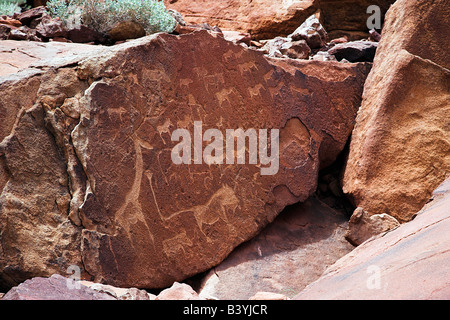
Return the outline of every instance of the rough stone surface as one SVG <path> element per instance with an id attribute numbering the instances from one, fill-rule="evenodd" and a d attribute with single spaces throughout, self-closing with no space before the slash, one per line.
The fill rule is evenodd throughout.
<path id="1" fill-rule="evenodd" d="M 136 288 L 121 288 L 115 287 L 108 285 L 96 283 L 89 281 L 80 281 L 81 284 L 91 289 L 99 292 L 108 294 L 117 299 L 118 300 L 155 300 L 156 296 L 147 292 L 144 290 L 140 290 Z"/>
<path id="2" fill-rule="evenodd" d="M 42 38 L 65 37 L 67 36 L 67 30 L 64 25 L 62 21 L 54 19 L 48 14 L 44 14 L 41 19 L 39 24 L 36 27 L 36 31 Z"/>
<path id="3" fill-rule="evenodd" d="M 380 214 L 370 215 L 365 211 L 361 208 L 357 208 L 354 212 L 350 219 L 349 224 L 349 228 L 345 235 L 346 239 L 351 243 L 356 246 L 360 245 L 362 243 L 373 236 L 393 229 L 399 226 L 400 224 L 395 218 L 389 215 L 385 214 Z"/>
<path id="4" fill-rule="evenodd" d="M 202 300 L 199 296 L 188 284 L 175 282 L 171 287 L 166 289 L 162 291 L 156 296 L 155 300 Z"/>
<path id="5" fill-rule="evenodd" d="M 371 214 L 388 213 L 401 222 L 408 221 L 425 203 L 435 188 L 443 181 L 450 170 L 450 136 L 449 132 L 450 96 L 449 84 L 450 76 L 448 55 L 442 54 L 442 46 L 448 45 L 449 38 L 440 36 L 448 31 L 443 26 L 449 24 L 448 1 L 421 2 L 405 0 L 399 0 L 392 6 L 387 15 L 383 35 L 378 47 L 374 62 L 374 66 L 365 84 L 362 105 L 359 111 L 350 146 L 350 152 L 343 181 L 343 190 L 351 196 L 356 206 L 362 207 Z"/>
<path id="6" fill-rule="evenodd" d="M 315 49 L 323 47 L 326 43 L 327 39 L 327 33 L 323 27 L 320 23 L 318 18 L 314 15 L 312 15 L 304 22 L 291 34 L 288 36 L 295 41 L 300 40 L 305 40 L 311 49 Z"/>
<path id="7" fill-rule="evenodd" d="M 29 26 L 31 22 L 35 19 L 41 18 L 43 15 L 47 13 L 47 11 L 44 6 L 39 6 L 23 12 L 18 15 L 17 18 L 23 25 L 25 25 Z"/>
<path id="8" fill-rule="evenodd" d="M 94 30 L 90 28 L 83 25 L 68 29 L 68 36 L 67 36 L 69 40 L 75 43 L 83 43 L 96 42 L 105 43 L 105 36 Z M 121 35 L 120 31 L 116 30 L 114 36 L 125 36 L 125 39 L 127 39 L 127 35 L 124 31 Z M 139 36 L 145 35 L 145 30 L 143 34 Z M 133 38 L 135 37 L 130 37 Z"/>
<path id="9" fill-rule="evenodd" d="M 424 207 L 417 215 L 415 219 L 402 225 L 396 229 L 387 233 L 379 235 L 367 241 L 339 260 L 318 280 L 313 283 L 294 298 L 298 299 L 350 299 L 367 300 L 371 299 L 404 300 L 425 300 L 429 299 L 446 300 L 450 299 L 450 250 L 450 239 L 447 234 L 450 227 L 450 178 L 433 193 L 433 200 Z"/>
<path id="10" fill-rule="evenodd" d="M 71 265 L 82 265 L 80 250 L 81 239 L 80 230 L 70 222 L 67 216 L 71 197 L 68 187 L 69 183 L 64 159 L 54 142 L 54 138 L 45 126 L 44 113 L 41 107 L 34 107 L 26 111 L 21 110 L 12 134 L 4 139 L 0 146 L 0 153 L 2 166 L 0 175 L 7 178 L 2 182 L 3 190 L 0 196 L 0 265 L 3 270 L 0 285 L 9 286 L 28 278 L 43 275 L 64 271 Z"/>
<path id="11" fill-rule="evenodd" d="M 100 292 L 89 288 L 71 279 L 55 274 L 48 278 L 39 277 L 27 280 L 23 283 L 13 288 L 3 296 L 2 300 L 117 300 L 109 294 Z"/>
<path id="12" fill-rule="evenodd" d="M 249 299 L 250 300 L 278 300 L 276 301 L 284 300 L 288 300 L 288 297 L 282 294 L 270 292 L 257 292 L 254 296 Z"/>
<path id="13" fill-rule="evenodd" d="M 316 189 L 318 167 L 334 160 L 343 148 L 353 127 L 364 80 L 371 65 L 265 59 L 263 53 L 245 49 L 214 34 L 201 31 L 181 36 L 159 34 L 103 49 L 90 59 L 65 61 L 65 66 L 30 68 L 1 82 L 13 98 L 13 85 L 32 83 L 34 89 L 25 101 L 27 109 L 18 104 L 10 111 L 14 116 L 2 130 L 5 136 L 0 149 L 2 193 L 0 197 L 0 262 L 1 278 L 7 285 L 27 278 L 31 270 L 34 276 L 58 270 L 63 274 L 69 265 L 79 265 L 83 274 L 93 276 L 96 281 L 120 287 L 162 288 L 217 265 L 238 245 L 254 236 L 287 205 L 306 200 Z M 171 141 L 171 132 L 183 127 L 193 134 L 193 121 L 203 121 L 203 129 L 280 129 L 280 167 L 277 175 L 261 175 L 261 168 L 253 164 L 237 165 L 175 165 L 171 159 L 171 150 L 177 143 Z"/>
<path id="14" fill-rule="evenodd" d="M 262 51 L 266 53 L 270 57 L 283 57 L 283 55 L 280 50 L 283 44 L 287 44 L 292 40 L 286 37 L 276 37 L 272 39 L 267 41 L 262 48 Z"/>
<path id="15" fill-rule="evenodd" d="M 145 29 L 138 23 L 131 21 L 123 21 L 123 22 L 116 23 L 108 33 L 109 38 L 114 41 L 121 41 L 129 39 L 134 39 L 142 37 L 146 35 Z"/>
<path id="16" fill-rule="evenodd" d="M 216 25 L 225 30 L 231 30 L 250 33 L 253 39 L 269 39 L 279 36 L 286 36 L 291 33 L 308 17 L 318 9 L 319 0 L 295 0 L 291 1 L 279 0 L 272 1 L 264 0 L 247 0 L 243 1 L 233 0 L 218 1 L 206 0 L 195 1 L 187 0 L 166 0 L 165 3 L 168 8 L 176 10 L 182 14 L 187 23 L 195 24 L 206 22 L 212 25 Z"/>
<path id="17" fill-rule="evenodd" d="M 319 278 L 325 270 L 337 260 L 351 251 L 354 247 L 346 241 L 344 235 L 347 228 L 347 220 L 345 216 L 332 209 L 315 198 L 311 198 L 302 204 L 298 204 L 288 208 L 281 214 L 266 228 L 254 238 L 238 247 L 220 264 L 209 272 L 203 280 L 199 293 L 201 297 L 209 298 L 213 297 L 221 300 L 248 299 L 260 291 L 271 292 L 289 297 L 292 297 L 299 292 L 308 284 Z"/>
<path id="18" fill-rule="evenodd" d="M 281 46 L 280 51 L 283 54 L 293 59 L 308 59 L 310 54 L 311 54 L 311 50 L 305 40 L 300 40 L 296 41 L 291 41 L 286 43 Z"/>
<path id="19" fill-rule="evenodd" d="M 342 61 L 340 60 L 345 59 L 350 62 L 362 62 L 366 61 L 372 63 L 377 49 L 378 42 L 368 41 L 352 41 L 350 42 L 342 43 L 336 45 L 328 51 L 329 54 L 335 56 L 337 60 Z"/>
<path id="20" fill-rule="evenodd" d="M 91 56 L 97 54 L 106 48 L 102 46 L 90 46 L 79 44 L 52 42 L 44 43 L 5 40 L 1 42 L 0 51 L 0 79 L 2 88 L 1 91 L 3 95 L 5 92 L 5 84 L 13 88 L 12 83 L 19 78 L 27 78 L 20 71 L 24 72 L 38 74 L 42 73 L 41 67 L 57 67 L 72 64 Z M 5 99 L 0 100 L 0 104 L 4 103 L 6 106 L 6 101 L 14 103 L 14 99 Z M 16 94 L 16 99 L 20 99 L 29 98 L 23 94 L 19 96 Z M 5 136 L 0 136 L 2 140 Z M 34 66 L 37 68 L 29 68 Z M 0 122 L 0 127 L 3 125 Z"/>
<path id="21" fill-rule="evenodd" d="M 360 34 L 359 39 L 368 36 L 367 19 L 374 13 L 371 11 L 367 14 L 368 6 L 375 5 L 380 8 L 381 17 L 381 25 L 384 21 L 384 16 L 391 4 L 395 2 L 395 0 L 320 0 L 320 6 L 321 16 L 325 30 L 329 33 L 331 39 L 341 36 L 345 34 L 351 37 L 352 34 Z"/>
<path id="22" fill-rule="evenodd" d="M 247 33 L 244 33 L 236 31 L 223 31 L 224 38 L 229 41 L 231 41 L 235 43 L 245 43 L 246 45 L 250 45 L 251 41 L 251 35 Z"/>

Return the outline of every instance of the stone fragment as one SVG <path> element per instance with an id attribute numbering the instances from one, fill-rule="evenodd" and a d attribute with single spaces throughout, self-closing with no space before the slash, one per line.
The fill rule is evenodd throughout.
<path id="1" fill-rule="evenodd" d="M 30 23 L 34 20 L 40 18 L 45 14 L 47 14 L 47 11 L 44 6 L 39 6 L 23 12 L 18 15 L 17 18 L 21 23 L 23 25 L 31 26 L 30 25 Z"/>
<path id="2" fill-rule="evenodd" d="M 202 300 L 194 290 L 188 284 L 175 282 L 171 287 L 162 291 L 156 296 L 155 300 Z"/>
<path id="3" fill-rule="evenodd" d="M 426 202 L 434 189 L 443 181 L 450 170 L 450 137 L 449 132 L 450 96 L 448 84 L 450 77 L 450 59 L 448 55 L 443 55 L 441 48 L 450 46 L 449 37 L 441 37 L 447 32 L 444 26 L 449 23 L 449 16 L 446 12 L 449 3 L 443 0 L 423 3 L 407 0 L 398 0 L 387 13 L 382 39 L 379 43 L 372 70 L 365 84 L 362 104 L 358 113 L 357 122 L 351 138 L 350 151 L 343 179 L 343 189 L 352 199 L 355 205 L 363 208 L 372 214 L 388 213 L 402 223 L 408 221 Z"/>
<path id="4" fill-rule="evenodd" d="M 294 298 L 303 300 L 384 300 L 447 300 L 450 296 L 450 271 L 448 267 L 450 263 L 450 239 L 447 234 L 450 227 L 450 179 L 447 179 L 434 193 L 431 201 L 418 212 L 416 218 L 385 234 L 381 234 L 370 239 L 339 260 L 325 272 L 321 278 L 309 285 Z"/>
<path id="5" fill-rule="evenodd" d="M 289 58 L 296 59 L 308 59 L 311 53 L 311 50 L 305 40 L 300 40 L 296 41 L 293 41 L 287 42 L 281 45 L 280 49 L 279 49 L 282 54 L 288 56 Z"/>
<path id="6" fill-rule="evenodd" d="M 288 300 L 290 299 L 286 296 L 282 294 L 270 292 L 257 292 L 254 296 L 249 299 L 250 300 L 278 300 L 276 301 L 284 300 Z"/>
<path id="7" fill-rule="evenodd" d="M 16 29 L 11 29 L 8 39 L 13 40 L 26 40 L 27 38 L 27 34 L 20 30 Z"/>
<path id="8" fill-rule="evenodd" d="M 275 58 L 283 57 L 283 55 L 280 50 L 282 45 L 286 43 L 290 42 L 290 39 L 285 37 L 276 37 L 276 38 L 266 41 L 262 49 L 265 53 L 267 53 L 269 57 L 277 57 Z"/>
<path id="9" fill-rule="evenodd" d="M 350 219 L 349 224 L 349 228 L 346 233 L 345 237 L 349 242 L 355 246 L 357 246 L 373 236 L 386 232 L 393 229 L 397 228 L 400 224 L 395 218 L 389 215 L 385 214 L 380 214 L 370 215 L 365 211 L 361 208 L 357 208 L 354 212 Z"/>
<path id="10" fill-rule="evenodd" d="M 371 29 L 369 32 L 370 36 L 370 39 L 373 41 L 379 42 L 381 40 L 381 36 L 375 29 Z"/>
<path id="11" fill-rule="evenodd" d="M 238 44 L 241 43 L 245 43 L 246 45 L 250 45 L 251 43 L 251 35 L 247 33 L 244 33 L 236 31 L 223 31 L 224 38 L 229 41 L 231 41 Z"/>
<path id="12" fill-rule="evenodd" d="M 218 1 L 208 0 L 190 1 L 192 0 L 179 0 L 177 1 L 165 0 L 166 7 L 180 12 L 187 24 L 195 24 L 207 22 L 211 25 L 216 25 L 223 30 L 228 30 L 237 31 L 250 34 L 254 40 L 271 39 L 277 36 L 286 36 L 291 33 L 308 17 L 318 10 L 319 0 L 296 0 L 292 1 L 278 0 L 273 1 L 265 0 L 254 0 L 245 4 L 241 1 L 231 0 Z"/>
<path id="13" fill-rule="evenodd" d="M 6 25 L 14 27 L 21 27 L 22 25 L 22 24 L 19 20 L 6 17 L 6 19 L 0 19 L 0 24 Z"/>
<path id="14" fill-rule="evenodd" d="M 69 40 L 75 43 L 81 43 L 98 42 L 103 43 L 106 41 L 105 36 L 94 30 L 90 28 L 83 25 L 78 26 L 80 27 L 73 28 L 69 28 L 68 30 L 68 34 L 67 36 Z M 120 37 L 119 33 L 116 36 Z"/>
<path id="15" fill-rule="evenodd" d="M 332 55 L 325 51 L 318 51 L 312 58 L 312 60 L 321 61 L 337 61 L 336 57 L 333 55 Z M 341 61 L 342 63 L 342 60 Z"/>
<path id="16" fill-rule="evenodd" d="M 323 47 L 327 41 L 327 33 L 315 15 L 312 15 L 296 29 L 293 33 L 289 35 L 289 38 L 293 39 L 294 41 L 299 40 L 305 40 L 311 49 L 315 49 Z"/>
<path id="17" fill-rule="evenodd" d="M 80 281 L 81 284 L 91 289 L 99 292 L 108 294 L 118 300 L 153 300 L 157 297 L 155 295 L 147 293 L 145 290 L 140 290 L 136 288 L 121 288 L 115 287 L 108 285 L 96 283 L 89 281 Z"/>
<path id="18" fill-rule="evenodd" d="M 55 274 L 48 278 L 37 277 L 26 281 L 11 289 L 3 296 L 2 300 L 117 300 L 109 294 L 100 292 L 89 288 L 72 279 L 63 277 L 57 274 Z"/>
<path id="19" fill-rule="evenodd" d="M 62 21 L 54 19 L 48 14 L 44 14 L 40 20 L 39 24 L 36 27 L 36 31 L 39 36 L 43 38 L 47 38 L 61 37 L 65 38 L 67 35 L 67 31 Z"/>
<path id="20" fill-rule="evenodd" d="M 10 60 L 18 54 L 15 45 L 21 47 L 20 54 L 39 48 L 27 63 L 28 68 L 2 79 L 0 86 L 5 98 L 0 101 L 0 112 L 4 112 L 6 121 L 0 124 L 3 133 L 0 154 L 0 183 L 5 186 L 0 197 L 0 240 L 4 254 L 0 255 L 0 278 L 7 287 L 32 276 L 66 272 L 69 265 L 79 265 L 83 277 L 118 287 L 163 288 L 216 266 L 237 246 L 254 236 L 286 206 L 306 199 L 316 190 L 319 167 L 333 162 L 343 149 L 352 130 L 361 98 L 362 86 L 371 65 L 266 58 L 263 53 L 243 48 L 223 39 L 220 33 L 200 31 L 182 36 L 159 34 L 110 47 L 55 43 L 36 44 L 6 41 L 11 50 L 2 54 Z M 259 130 L 267 130 L 267 141 L 273 129 L 279 130 L 278 156 L 268 163 L 209 163 L 212 155 L 207 153 L 200 163 L 194 163 L 193 153 L 187 164 L 176 164 L 172 158 L 172 150 L 180 141 L 172 141 L 173 131 L 183 129 L 192 136 L 197 129 L 203 134 L 209 129 L 217 129 L 221 134 L 240 129 L 254 129 L 259 142 Z M 32 79 L 34 85 L 25 98 L 19 93 Z M 200 156 L 209 144 L 206 140 L 201 143 Z M 27 100 L 25 110 L 16 98 Z M 58 58 L 62 52 L 70 52 L 63 58 Z M 39 57 L 56 57 L 46 61 Z"/>
<path id="21" fill-rule="evenodd" d="M 108 36 L 111 40 L 116 41 L 123 41 L 129 39 L 134 39 L 142 37 L 146 35 L 146 31 L 139 23 L 131 21 L 118 22 L 118 23 L 114 25 L 110 31 L 108 31 Z"/>
<path id="22" fill-rule="evenodd" d="M 337 38 L 346 35 L 348 36 L 350 41 L 356 40 L 360 40 L 369 36 L 368 31 L 373 26 L 368 26 L 368 22 L 371 23 L 379 22 L 378 30 L 383 26 L 385 13 L 396 0 L 320 0 L 320 6 L 321 20 L 331 39 Z"/>
<path id="23" fill-rule="evenodd" d="M 365 41 L 354 41 L 342 43 L 336 45 L 332 48 L 328 50 L 328 53 L 335 56 L 338 61 L 345 59 L 350 62 L 373 62 L 374 57 L 377 49 L 378 43 L 373 41 Z"/>
<path id="24" fill-rule="evenodd" d="M 347 227 L 347 220 L 345 216 L 332 209 L 315 198 L 311 198 L 304 203 L 295 205 L 288 208 L 277 217 L 273 222 L 254 238 L 238 247 L 220 264 L 211 270 L 202 281 L 199 293 L 201 297 L 215 297 L 221 300 L 249 299 L 260 291 L 271 292 L 285 296 L 292 297 L 310 283 L 319 278 L 326 269 L 340 258 L 350 252 L 354 248 L 344 239 L 345 231 Z"/>

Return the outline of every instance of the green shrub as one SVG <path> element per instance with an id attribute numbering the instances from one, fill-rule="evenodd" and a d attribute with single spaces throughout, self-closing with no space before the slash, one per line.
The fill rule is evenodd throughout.
<path id="1" fill-rule="evenodd" d="M 27 0 L 0 0 L 0 15 L 6 15 L 11 16 L 15 13 L 17 13 L 21 12 L 21 7 L 19 6 L 27 2 L 25 1 Z"/>
<path id="2" fill-rule="evenodd" d="M 152 0 L 105 0 L 101 2 L 92 0 L 51 0 L 47 2 L 47 7 L 50 13 L 54 17 L 58 17 L 68 25 L 77 25 L 82 24 L 95 30 L 102 33 L 106 33 L 117 23 L 123 21 L 133 21 L 142 25 L 148 34 L 159 32 L 172 32 L 176 25 L 176 21 L 168 11 L 162 1 Z"/>

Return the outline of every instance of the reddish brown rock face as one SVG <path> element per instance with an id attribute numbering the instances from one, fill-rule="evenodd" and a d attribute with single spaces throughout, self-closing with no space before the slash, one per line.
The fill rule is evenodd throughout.
<path id="1" fill-rule="evenodd" d="M 347 219 L 343 214 L 335 211 L 313 196 L 303 203 L 291 206 L 286 209 L 267 227 L 254 238 L 238 247 L 221 263 L 210 271 L 201 281 L 200 296 L 205 298 L 212 297 L 222 300 L 245 300 L 249 299 L 260 291 L 265 292 L 272 292 L 290 297 L 294 296 L 307 285 L 320 277 L 327 267 L 352 250 L 353 246 L 343 237 L 347 226 Z"/>
<path id="2" fill-rule="evenodd" d="M 425 204 L 432 192 L 446 177 L 450 169 L 450 147 L 449 130 L 450 98 L 448 85 L 450 77 L 448 55 L 442 55 L 440 45 L 448 44 L 448 40 L 441 37 L 444 25 L 448 24 L 447 3 L 443 1 L 420 3 L 413 1 L 402 0 L 393 5 L 386 16 L 386 22 L 374 62 L 374 66 L 365 84 L 362 104 L 352 136 L 349 156 L 343 182 L 343 190 L 353 198 L 356 205 L 373 214 L 388 213 L 401 222 L 407 221 Z"/>
<path id="3" fill-rule="evenodd" d="M 313 14 L 318 8 L 319 1 L 315 0 L 295 0 L 291 1 L 279 0 L 272 1 L 262 0 L 233 0 L 219 1 L 203 0 L 199 1 L 181 0 L 164 0 L 167 8 L 176 10 L 181 13 L 187 23 L 197 24 L 206 22 L 212 26 L 216 25 L 225 30 L 232 30 L 250 33 L 253 39 L 269 39 L 279 36 L 286 36 L 291 33 L 308 17 Z"/>
<path id="4" fill-rule="evenodd" d="M 80 284 L 71 279 L 62 277 L 62 276 L 56 274 L 48 278 L 43 278 L 39 277 L 28 280 L 18 286 L 11 289 L 1 300 L 117 300 L 111 295 L 103 292 L 99 292 L 86 286 Z"/>
<path id="5" fill-rule="evenodd" d="M 369 7 L 374 5 L 379 8 L 379 20 L 381 27 L 384 20 L 384 15 L 391 5 L 396 1 L 394 0 L 321 0 L 320 3 L 321 16 L 325 30 L 331 34 L 331 39 L 340 34 L 355 35 L 360 34 L 362 39 L 364 33 L 368 35 L 367 19 L 370 23 L 374 23 L 378 17 L 372 15 L 378 13 L 377 9 L 373 10 L 371 7 L 368 11 Z"/>
<path id="6" fill-rule="evenodd" d="M 339 260 L 324 273 L 321 278 L 307 286 L 295 299 L 306 300 L 312 299 L 337 300 L 447 300 L 450 296 L 450 286 L 448 281 L 450 274 L 448 266 L 450 262 L 448 231 L 450 227 L 449 209 L 450 201 L 450 180 L 448 179 L 433 192 L 432 200 L 419 211 L 415 219 L 400 226 L 394 230 L 383 233 L 368 240 Z"/>
<path id="7" fill-rule="evenodd" d="M 64 244 L 61 250 L 79 253 L 87 273 L 99 281 L 122 287 L 164 287 L 216 265 L 226 257 L 234 247 L 253 236 L 279 213 L 286 205 L 306 200 L 316 188 L 317 173 L 321 164 L 333 161 L 344 146 L 352 129 L 364 80 L 370 65 L 314 62 L 295 62 L 288 60 L 267 60 L 261 53 L 249 50 L 203 31 L 183 36 L 158 35 L 117 46 L 81 63 L 43 74 L 35 109 L 44 111 L 46 132 L 55 137 L 53 148 L 59 151 L 57 162 L 67 163 L 66 180 L 52 180 L 67 198 L 58 212 L 74 224 L 73 230 L 81 230 L 74 249 Z M 202 121 L 202 131 L 216 129 L 225 135 L 226 129 L 258 129 L 279 130 L 279 163 L 274 175 L 261 175 L 261 161 L 253 165 L 247 157 L 244 164 L 174 164 L 171 151 L 178 142 L 172 141 L 172 133 L 177 129 L 186 129 L 193 137 L 195 121 Z M 2 150 L 7 166 L 18 156 L 8 139 Z M 2 256 L 0 267 L 19 264 L 9 256 Z M 11 216 L 12 209 L 3 207 L 0 220 Z M 25 224 L 48 223 L 28 217 L 23 219 Z M 14 244 L 13 238 L 2 242 L 4 251 Z M 69 263 L 78 264 L 77 257 L 69 257 L 60 267 Z M 55 79 L 64 79 L 64 85 L 51 86 Z M 18 251 L 17 259 L 29 250 L 25 247 Z M 28 184 L 24 183 L 16 188 L 20 194 Z M 52 261 L 43 256 L 44 264 L 52 265 Z M 202 150 L 210 143 L 203 142 Z"/>

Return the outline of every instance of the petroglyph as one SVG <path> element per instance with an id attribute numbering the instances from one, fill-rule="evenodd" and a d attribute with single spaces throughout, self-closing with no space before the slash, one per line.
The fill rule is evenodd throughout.
<path id="1" fill-rule="evenodd" d="M 34 259 L 37 274 L 42 270 L 58 272 L 60 260 L 53 251 L 64 252 L 71 260 L 78 261 L 95 279 L 120 287 L 162 288 L 217 265 L 238 245 L 254 236 L 287 205 L 306 200 L 316 188 L 320 159 L 324 153 L 331 162 L 342 151 L 353 126 L 365 77 L 370 69 L 364 65 L 327 62 L 333 71 L 323 80 L 324 63 L 318 61 L 282 62 L 266 59 L 262 53 L 247 49 L 202 30 L 182 37 L 163 33 L 102 50 L 102 56 L 95 56 L 64 68 L 70 74 L 80 73 L 70 97 L 77 97 L 77 113 L 60 112 L 61 123 L 67 120 L 70 127 L 60 127 L 69 151 L 71 144 L 74 152 L 69 159 L 82 165 L 72 166 L 55 144 L 57 139 L 46 126 L 43 116 L 51 111 L 48 107 L 19 114 L 15 128 L 7 139 L 0 144 L 0 167 L 3 190 L 0 196 L 0 229 L 12 213 L 19 221 L 11 236 L 40 243 L 48 242 L 46 230 L 59 233 L 51 254 L 29 254 L 15 243 L 8 247 L 15 256 L 0 257 L 0 268 L 18 267 Z M 204 163 L 204 149 L 211 141 L 203 140 L 203 131 L 191 140 L 199 139 L 199 148 L 192 147 L 191 164 L 174 164 L 170 153 L 177 143 L 170 138 L 174 130 L 181 128 L 193 133 L 196 122 L 202 122 L 205 130 L 217 128 L 226 137 L 227 129 L 253 129 L 260 135 L 261 130 L 280 130 L 280 160 L 273 175 L 263 175 L 261 170 L 270 168 L 260 158 L 270 159 L 269 153 L 258 152 L 257 158 L 249 158 L 253 147 L 245 142 L 236 148 L 246 157 L 232 163 Z M 54 88 L 58 82 L 54 70 L 43 68 L 38 76 L 43 88 Z M 25 230 L 39 226 L 38 239 L 30 239 Z M 267 133 L 265 143 L 261 149 L 271 150 L 272 140 Z M 79 227 L 67 228 L 68 213 Z M 72 194 L 69 180 L 78 174 L 83 178 L 72 185 Z M 336 123 L 329 118 L 335 113 L 341 118 Z M 54 223 L 67 217 L 67 223 Z M 31 189 L 37 197 L 28 197 Z M 211 160 L 215 152 L 207 153 Z M 75 216 L 78 208 L 79 220 Z"/>

